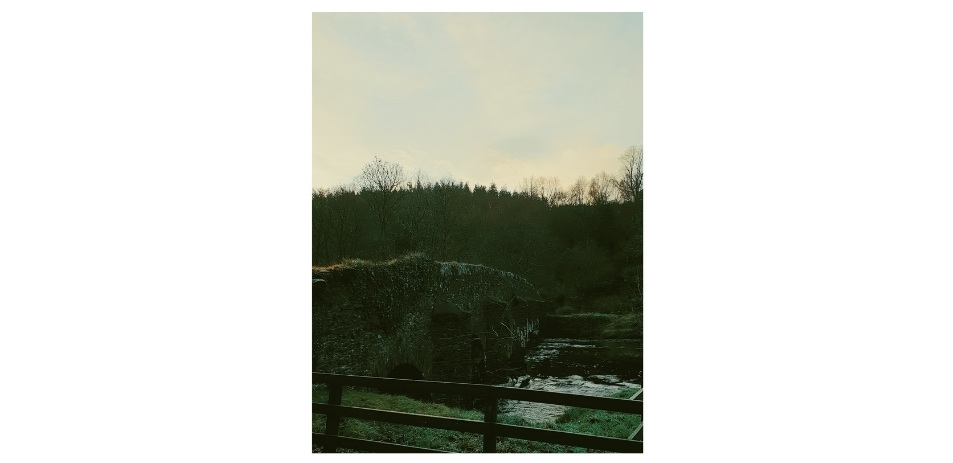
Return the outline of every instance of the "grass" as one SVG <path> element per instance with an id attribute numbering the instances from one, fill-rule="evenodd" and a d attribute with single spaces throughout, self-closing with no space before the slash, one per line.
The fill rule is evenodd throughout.
<path id="1" fill-rule="evenodd" d="M 631 433 L 641 422 L 641 416 L 637 415 L 599 410 L 572 407 L 566 410 L 556 421 L 559 430 L 570 432 L 621 438 L 628 438 Z M 638 389 L 626 388 L 611 396 L 617 398 L 630 398 Z"/>
<path id="2" fill-rule="evenodd" d="M 340 435 L 350 437 L 458 452 L 476 452 L 482 450 L 482 435 L 380 422 L 343 418 L 340 427 Z M 458 409 L 439 404 L 422 402 L 399 395 L 391 395 L 358 388 L 344 388 L 341 404 L 366 408 L 483 421 L 483 412 Z M 313 387 L 313 401 L 326 403 L 328 399 L 327 387 Z M 313 432 L 323 432 L 326 425 L 326 416 L 319 414 L 313 414 Z"/>
<path id="3" fill-rule="evenodd" d="M 482 435 L 388 423 L 342 418 L 340 432 L 344 436 L 430 448 L 452 452 L 465 453 L 482 451 Z M 641 416 L 637 415 L 578 408 L 570 408 L 552 423 L 533 423 L 514 415 L 501 415 L 497 418 L 500 423 L 619 438 L 627 438 L 641 421 Z M 398 395 L 393 395 L 357 388 L 345 388 L 342 398 L 342 404 L 352 406 L 482 421 L 483 413 L 479 411 L 458 409 L 439 404 L 422 402 Z M 497 451 L 503 453 L 565 453 L 598 452 L 583 448 L 507 438 L 498 438 Z M 313 402 L 326 402 L 328 398 L 327 387 L 317 385 L 313 390 Z M 313 432 L 323 432 L 325 428 L 325 415 L 313 414 Z M 636 390 L 626 388 L 611 397 L 629 398 Z"/>
<path id="4" fill-rule="evenodd" d="M 423 260 L 428 260 L 428 257 L 423 253 L 417 252 L 413 252 L 385 261 L 374 261 L 357 258 L 344 258 L 339 262 L 334 264 L 322 266 L 312 266 L 312 272 L 319 272 L 332 271 L 340 269 L 352 269 L 361 268 L 382 267 L 391 265 L 400 261 Z"/>
<path id="5" fill-rule="evenodd" d="M 641 311 L 632 312 L 618 296 L 602 298 L 599 303 L 592 306 L 583 308 L 567 305 L 557 308 L 553 319 L 556 335 L 599 338 L 604 339 L 641 339 L 643 335 L 643 315 Z"/>
<path id="6" fill-rule="evenodd" d="M 641 339 L 643 336 L 643 316 L 642 312 L 638 312 L 620 316 L 611 321 L 602 331 L 602 337 L 609 339 Z"/>
<path id="7" fill-rule="evenodd" d="M 565 315 L 558 315 L 558 316 L 575 321 L 581 322 L 604 321 L 610 321 L 618 317 L 616 315 L 600 313 L 572 313 Z"/>

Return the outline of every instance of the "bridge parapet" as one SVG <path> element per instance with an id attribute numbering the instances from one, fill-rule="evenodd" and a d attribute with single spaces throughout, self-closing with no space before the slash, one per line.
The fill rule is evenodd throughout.
<path id="1" fill-rule="evenodd" d="M 313 284 L 313 370 L 333 373 L 386 376 L 398 365 L 409 364 L 419 369 L 425 379 L 470 382 L 486 382 L 504 376 L 513 358 L 520 355 L 538 327 L 538 321 L 549 306 L 540 299 L 532 284 L 515 274 L 479 265 L 451 262 L 436 262 L 417 255 L 382 263 L 354 261 L 313 271 L 313 279 L 324 280 Z"/>

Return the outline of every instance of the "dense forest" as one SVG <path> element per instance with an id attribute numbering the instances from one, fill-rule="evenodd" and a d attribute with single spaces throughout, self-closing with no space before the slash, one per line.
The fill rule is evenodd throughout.
<path id="1" fill-rule="evenodd" d="M 312 263 L 318 267 L 352 259 L 386 260 L 411 253 L 421 253 L 435 260 L 481 264 L 521 275 L 535 285 L 543 297 L 567 311 L 618 313 L 642 311 L 642 237 L 643 223 L 642 148 L 632 146 L 620 154 L 617 173 L 599 172 L 591 178 L 582 177 L 565 189 L 556 178 L 532 177 L 523 179 L 517 190 L 498 189 L 496 185 L 472 185 L 451 179 L 430 181 L 423 172 L 408 176 L 401 165 L 377 159 L 364 167 L 353 185 L 312 191 Z"/>

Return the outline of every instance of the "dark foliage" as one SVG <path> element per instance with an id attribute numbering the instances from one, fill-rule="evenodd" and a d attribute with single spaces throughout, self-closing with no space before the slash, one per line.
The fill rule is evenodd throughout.
<path id="1" fill-rule="evenodd" d="M 386 182 L 378 184 L 368 181 L 359 189 L 314 190 L 312 197 L 313 238 L 312 263 L 317 266 L 332 264 L 350 258 L 385 260 L 409 253 L 422 253 L 433 259 L 481 264 L 521 275 L 534 284 L 543 296 L 558 303 L 586 308 L 599 297 L 618 295 L 630 311 L 642 310 L 642 228 L 641 151 L 629 148 L 620 158 L 622 165 L 618 178 L 599 172 L 587 186 L 586 195 L 576 194 L 586 179 L 581 178 L 567 191 L 562 191 L 555 179 L 527 178 L 521 191 L 498 190 L 497 185 L 483 186 L 451 181 L 396 183 L 404 178 L 400 167 L 377 160 L 365 168 L 364 177 L 387 169 Z"/>

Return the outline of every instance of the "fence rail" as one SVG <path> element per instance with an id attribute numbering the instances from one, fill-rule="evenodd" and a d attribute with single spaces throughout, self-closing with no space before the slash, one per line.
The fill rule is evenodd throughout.
<path id="1" fill-rule="evenodd" d="M 329 403 L 312 403 L 312 413 L 327 415 L 326 433 L 312 433 L 312 446 L 323 446 L 323 453 L 335 452 L 339 447 L 374 452 L 441 452 L 437 450 L 339 436 L 340 418 L 345 417 L 480 434 L 484 437 L 483 453 L 496 453 L 496 437 L 506 437 L 617 452 L 643 453 L 642 424 L 626 439 L 605 437 L 496 423 L 498 399 L 529 401 L 642 415 L 643 407 L 641 391 L 630 399 L 608 398 L 476 384 L 458 383 L 318 373 L 313 373 L 313 384 L 328 384 Z M 485 398 L 484 422 L 364 408 L 340 405 L 344 386 L 382 388 L 395 392 L 436 393 Z"/>

